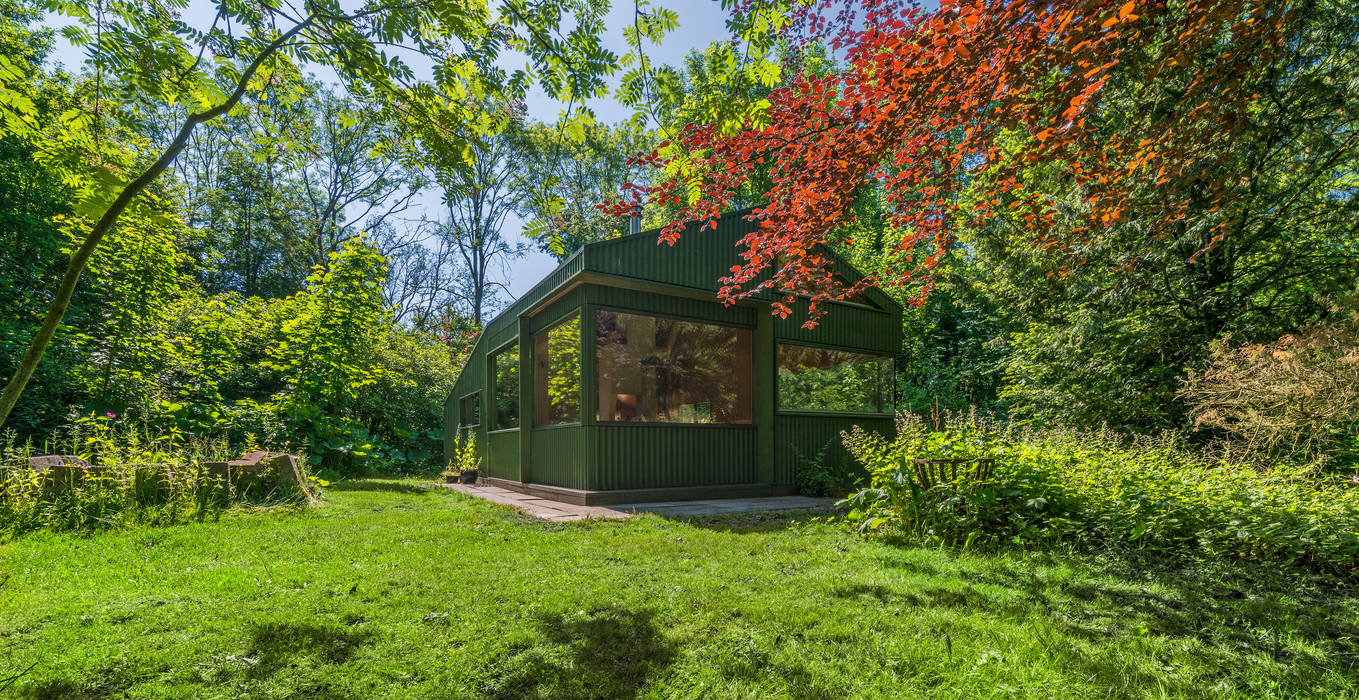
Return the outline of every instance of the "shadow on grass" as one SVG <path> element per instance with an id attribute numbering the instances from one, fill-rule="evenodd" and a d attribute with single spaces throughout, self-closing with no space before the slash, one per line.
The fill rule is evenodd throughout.
<path id="1" fill-rule="evenodd" d="M 24 696 L 46 700 L 50 699 L 89 700 L 126 697 L 128 689 L 134 684 L 121 682 L 116 679 L 102 679 L 94 684 L 86 684 L 66 678 L 59 678 L 44 681 L 26 690 Z M 15 688 L 10 688 L 8 692 L 20 692 Z"/>
<path id="2" fill-rule="evenodd" d="M 495 698 L 543 697 L 548 698 L 635 698 L 655 673 L 669 666 L 676 658 L 676 648 L 659 633 L 652 620 L 654 613 L 610 606 L 582 614 L 540 615 L 538 622 L 542 641 L 535 646 L 519 649 L 496 664 L 483 696 Z"/>
<path id="3" fill-rule="evenodd" d="M 1137 638 L 1173 640 L 1197 668 L 1200 679 L 1210 676 L 1244 694 L 1309 694 L 1324 682 L 1343 678 L 1349 686 L 1359 682 L 1359 588 L 1354 581 L 1282 566 L 1232 561 L 1190 561 L 1184 558 L 1127 552 L 1099 554 L 1044 554 L 1018 561 L 997 557 L 956 555 L 953 570 L 918 580 L 918 585 L 887 586 L 880 583 L 847 583 L 830 589 L 831 597 L 903 609 L 949 609 L 964 614 L 1008 619 L 1031 627 L 1037 622 L 1063 636 L 1084 640 L 1089 646 L 1068 648 L 1068 662 L 1115 685 L 1131 681 L 1132 687 L 1161 688 L 1169 678 L 1099 651 L 1112 642 Z M 1174 690 L 1188 697 L 1219 697 L 1223 690 L 1190 683 Z"/>
<path id="4" fill-rule="evenodd" d="M 309 659 L 316 663 L 333 665 L 345 663 L 359 647 L 369 643 L 372 637 L 372 633 L 333 626 L 310 624 L 276 623 L 272 622 L 256 626 L 251 633 L 245 656 L 253 662 L 250 673 L 253 677 L 269 676 L 302 659 Z"/>
<path id="5" fill-rule="evenodd" d="M 432 492 L 436 487 L 391 481 L 371 479 L 362 479 L 333 482 L 325 489 L 340 492 L 383 492 L 422 495 L 426 495 Z"/>
<path id="6" fill-rule="evenodd" d="M 765 533 L 784 530 L 815 518 L 824 518 L 833 512 L 829 509 L 817 509 L 813 510 L 783 511 L 762 511 L 694 516 L 671 516 L 663 514 L 655 514 L 659 517 L 684 523 L 702 529 L 731 534 L 746 534 Z"/>

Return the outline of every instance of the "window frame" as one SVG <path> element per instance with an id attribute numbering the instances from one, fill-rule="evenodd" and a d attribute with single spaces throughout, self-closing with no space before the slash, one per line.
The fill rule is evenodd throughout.
<path id="1" fill-rule="evenodd" d="M 494 407 L 492 419 L 488 425 L 488 432 L 501 432 L 518 430 L 522 426 L 523 406 L 523 383 L 524 375 L 519 348 L 519 339 L 516 335 L 514 339 L 491 351 L 488 357 L 488 363 L 490 378 L 488 393 Z M 513 348 L 514 362 L 518 371 L 518 383 L 516 399 L 516 410 L 514 418 L 515 424 L 511 426 L 501 424 L 500 419 L 499 399 L 500 377 L 496 361 Z"/>
<path id="2" fill-rule="evenodd" d="M 460 397 L 459 402 L 459 429 L 478 428 L 482 425 L 482 408 L 480 398 L 481 390 L 475 390 Z M 467 417 L 468 399 L 474 399 L 471 405 L 475 407 L 476 422 L 467 422 Z"/>
<path id="3" fill-rule="evenodd" d="M 734 322 L 718 321 L 668 313 L 603 304 L 593 305 L 595 319 L 590 336 L 591 374 L 588 389 L 597 397 L 599 392 L 598 341 L 598 313 L 603 312 L 643 316 L 674 321 L 723 327 L 750 333 L 750 367 L 751 389 L 749 395 L 750 418 L 747 422 L 735 423 L 660 421 L 625 421 L 599 418 L 599 407 L 595 406 L 589 417 L 591 424 L 610 427 L 692 427 L 726 429 L 754 429 L 757 424 L 757 392 L 758 383 L 755 370 L 757 349 L 755 345 L 755 327 Z"/>
<path id="4" fill-rule="evenodd" d="M 778 415 L 839 416 L 849 416 L 871 418 L 890 418 L 896 415 L 896 377 L 895 356 L 888 354 L 882 354 L 862 349 L 829 344 L 795 340 L 776 339 L 774 350 L 774 411 Z M 891 404 L 886 411 L 853 411 L 826 409 L 786 408 L 782 407 L 782 393 L 780 377 L 780 351 L 783 346 L 788 346 L 866 356 L 887 360 L 890 373 L 885 394 Z"/>
<path id="5" fill-rule="evenodd" d="M 581 356 L 581 362 L 577 364 L 576 406 L 577 414 L 576 420 L 557 422 L 539 422 L 545 419 L 539 403 L 539 388 L 546 389 L 547 373 L 540 371 L 539 365 L 538 338 L 562 326 L 571 322 L 573 318 L 583 324 L 583 309 L 577 308 L 559 316 L 531 335 L 531 364 L 533 368 L 534 412 L 532 429 L 536 430 L 578 426 L 582 425 L 585 414 L 585 381 L 583 364 L 587 350 L 593 352 L 593 341 L 587 349 L 582 325 L 578 325 L 576 342 Z M 523 380 L 521 367 L 521 404 Z M 521 427 L 523 425 L 521 408 Z"/>

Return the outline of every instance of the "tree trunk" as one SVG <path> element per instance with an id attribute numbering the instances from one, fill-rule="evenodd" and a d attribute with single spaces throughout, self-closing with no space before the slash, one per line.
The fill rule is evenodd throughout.
<path id="1" fill-rule="evenodd" d="M 169 166 L 183 149 L 195 128 L 200 124 L 224 114 L 237 104 L 246 91 L 249 81 L 265 61 L 313 21 L 309 18 L 298 24 L 264 48 L 243 71 L 232 94 L 221 104 L 211 109 L 190 115 L 158 159 L 126 186 L 91 229 L 82 243 L 71 256 L 61 283 L 37 334 L 31 342 L 16 372 L 0 395 L 0 426 L 4 423 L 36 369 L 59 326 L 81 275 L 94 251 L 132 201 Z"/>

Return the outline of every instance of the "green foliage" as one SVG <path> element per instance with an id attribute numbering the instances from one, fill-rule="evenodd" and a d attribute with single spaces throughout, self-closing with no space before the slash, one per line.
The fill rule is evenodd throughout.
<path id="1" fill-rule="evenodd" d="M 799 495 L 817 497 L 843 494 L 856 485 L 864 476 L 852 467 L 853 463 L 848 460 L 842 460 L 833 465 L 828 463 L 828 454 L 833 448 L 835 440 L 826 442 L 813 456 L 805 454 L 795 447 L 793 448 L 797 459 L 794 470 L 795 487 Z"/>
<path id="2" fill-rule="evenodd" d="M 226 508 L 239 504 L 269 505 L 313 503 L 319 493 L 313 480 L 298 481 L 292 476 L 267 471 L 231 480 L 207 470 L 206 462 L 231 459 L 226 442 L 218 440 L 185 439 L 175 431 L 162 432 L 146 423 L 132 423 L 111 413 L 75 419 L 65 437 L 69 444 L 45 446 L 79 456 L 94 467 L 87 470 L 32 469 L 27 459 L 35 453 L 31 443 L 14 444 L 12 431 L 6 431 L 0 449 L 0 537 L 10 538 L 37 529 L 86 531 L 133 526 L 162 526 L 218 518 Z"/>
<path id="3" fill-rule="evenodd" d="M 1266 470 L 1203 459 L 1170 438 L 1129 441 L 1107 431 L 1052 430 L 1036 432 L 1011 424 L 994 423 L 972 416 L 953 416 L 934 430 L 914 416 L 901 419 L 897 438 L 891 441 L 857 429 L 846 439 L 846 446 L 872 473 L 871 487 L 849 498 L 849 519 L 866 532 L 895 532 L 954 545 L 1017 543 L 1029 545 L 1080 542 L 1253 560 L 1279 560 L 1341 571 L 1353 571 L 1359 562 L 1359 491 L 1353 483 L 1319 473 L 1315 468 L 1280 464 Z M 975 468 L 963 468 L 941 481 L 921 479 L 912 459 L 995 459 L 994 473 L 980 475 Z"/>
<path id="4" fill-rule="evenodd" d="M 288 384 L 291 401 L 298 405 L 313 405 L 331 412 L 342 411 L 356 400 L 361 390 L 376 383 L 383 374 L 373 349 L 390 322 L 382 294 L 382 282 L 386 274 L 386 259 L 363 236 L 348 242 L 332 257 L 328 268 L 318 268 L 307 280 L 307 289 L 292 299 L 291 317 L 283 323 L 280 337 L 271 352 Z"/>
<path id="5" fill-rule="evenodd" d="M 456 478 L 462 473 L 480 470 L 482 460 L 476 449 L 476 442 L 475 431 L 468 430 L 454 441 L 452 456 L 441 476 L 448 478 Z"/>
<path id="6" fill-rule="evenodd" d="M 601 212 L 595 205 L 616 203 L 625 195 L 621 191 L 624 185 L 643 185 L 650 173 L 650 168 L 631 160 L 652 148 L 653 136 L 624 124 L 613 127 L 597 124 L 582 125 L 574 135 L 569 124 L 532 123 L 515 133 L 511 145 L 521 159 L 516 186 L 523 194 L 519 212 L 530 219 L 524 234 L 536 241 L 540 250 L 562 261 L 587 243 L 612 238 L 627 233 L 627 221 Z"/>

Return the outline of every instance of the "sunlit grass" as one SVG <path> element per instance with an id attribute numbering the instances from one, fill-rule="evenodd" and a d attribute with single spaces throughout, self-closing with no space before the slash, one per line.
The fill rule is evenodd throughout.
<path id="1" fill-rule="evenodd" d="M 1359 694 L 1359 592 L 1348 582 L 1273 569 L 1082 554 L 958 553 L 861 540 L 840 526 L 815 523 L 790 529 L 787 518 L 767 516 L 731 520 L 671 521 L 648 515 L 623 522 L 548 524 L 441 489 L 426 491 L 412 481 L 371 481 L 332 490 L 324 507 L 229 515 L 217 522 L 102 532 L 93 536 L 33 533 L 0 548 L 0 679 L 34 667 L 8 690 L 20 696 L 51 697 L 327 697 L 914 697 L 1341 697 Z"/>

